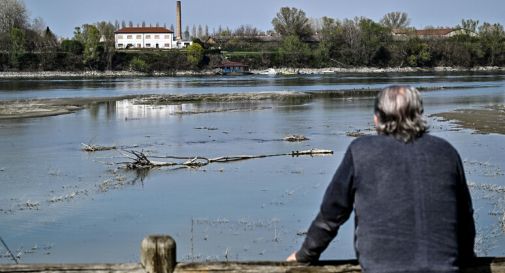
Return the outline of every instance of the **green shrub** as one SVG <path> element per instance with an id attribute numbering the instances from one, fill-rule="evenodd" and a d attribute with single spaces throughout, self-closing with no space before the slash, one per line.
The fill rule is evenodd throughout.
<path id="1" fill-rule="evenodd" d="M 61 44 L 61 47 L 62 51 L 74 54 L 75 55 L 82 55 L 84 48 L 84 47 L 81 42 L 80 42 L 76 40 L 63 40 Z"/>
<path id="2" fill-rule="evenodd" d="M 138 57 L 134 57 L 130 62 L 129 64 L 130 70 L 136 71 L 139 72 L 148 72 L 148 65 L 146 61 Z"/>

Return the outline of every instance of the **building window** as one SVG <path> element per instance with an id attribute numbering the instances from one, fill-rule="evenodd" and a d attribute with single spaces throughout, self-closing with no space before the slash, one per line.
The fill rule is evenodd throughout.
<path id="1" fill-rule="evenodd" d="M 123 39 L 123 35 L 117 35 L 118 40 L 119 39 Z"/>
<path id="2" fill-rule="evenodd" d="M 137 48 L 141 48 L 141 44 L 137 44 Z"/>
<path id="3" fill-rule="evenodd" d="M 163 46 L 166 48 L 170 48 L 170 44 L 167 43 Z"/>
<path id="4" fill-rule="evenodd" d="M 127 35 L 127 39 L 132 39 L 132 35 Z"/>
<path id="5" fill-rule="evenodd" d="M 118 48 L 122 48 L 123 46 L 122 42 L 121 44 L 120 42 L 118 45 Z"/>
<path id="6" fill-rule="evenodd" d="M 170 39 L 170 35 L 165 35 L 164 38 L 166 39 Z"/>
<path id="7" fill-rule="evenodd" d="M 155 35 L 154 37 L 155 39 L 159 39 L 161 37 L 159 35 Z"/>
<path id="8" fill-rule="evenodd" d="M 142 37 L 142 35 L 136 35 L 136 39 L 141 39 Z"/>
<path id="9" fill-rule="evenodd" d="M 152 47 L 151 46 L 150 42 L 149 44 L 148 42 L 145 47 L 148 48 Z"/>
<path id="10" fill-rule="evenodd" d="M 147 39 L 151 39 L 151 35 L 145 35 L 146 40 Z"/>

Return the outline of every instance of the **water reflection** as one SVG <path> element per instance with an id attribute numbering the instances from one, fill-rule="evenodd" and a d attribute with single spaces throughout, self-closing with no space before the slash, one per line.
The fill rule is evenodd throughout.
<path id="1" fill-rule="evenodd" d="M 127 120 L 130 119 L 149 119 L 156 118 L 156 119 L 169 117 L 169 116 L 186 111 L 191 111 L 195 109 L 194 105 L 190 104 L 170 105 L 155 106 L 153 105 L 136 105 L 133 101 L 127 100 L 123 100 L 121 101 L 117 101 L 114 108 L 115 116 L 119 119 Z"/>

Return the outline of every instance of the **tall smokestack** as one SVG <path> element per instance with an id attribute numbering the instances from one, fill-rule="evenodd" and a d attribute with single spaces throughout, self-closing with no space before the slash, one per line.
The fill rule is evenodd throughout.
<path id="1" fill-rule="evenodd" d="M 176 12 L 176 40 L 182 40 L 182 22 L 181 5 L 181 1 L 177 1 Z"/>

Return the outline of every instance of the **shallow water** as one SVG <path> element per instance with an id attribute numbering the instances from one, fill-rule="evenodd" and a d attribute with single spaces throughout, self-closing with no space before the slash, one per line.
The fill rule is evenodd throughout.
<path id="1" fill-rule="evenodd" d="M 138 262 L 140 242 L 144 236 L 157 233 L 173 235 L 178 245 L 178 260 L 281 260 L 299 247 L 304 237 L 296 234 L 305 232 L 316 213 L 325 188 L 352 138 L 346 132 L 357 130 L 370 133 L 373 98 L 360 98 L 350 99 L 322 99 L 284 102 L 266 101 L 251 103 L 206 103 L 158 106 L 137 106 L 128 101 L 104 103 L 68 115 L 0 121 L 0 235 L 24 262 Z M 398 74 L 370 75 L 277 77 L 201 78 L 155 78 L 111 80 L 0 82 L 0 99 L 105 96 L 140 94 L 279 91 L 288 90 L 331 90 L 367 87 L 380 87 L 392 83 L 406 83 L 418 86 L 474 86 L 478 88 L 428 92 L 423 93 L 427 115 L 457 109 L 505 103 L 505 80 L 502 74 L 432 74 L 418 75 Z M 505 187 L 504 135 L 476 135 L 470 130 L 457 130 L 451 123 L 429 118 L 432 134 L 446 138 L 457 148 L 464 160 L 468 180 L 475 185 L 488 184 Z M 207 156 L 274 154 L 316 148 L 335 150 L 334 156 L 316 157 L 275 157 L 221 164 L 215 163 L 199 169 L 155 169 L 146 174 L 121 170 L 116 163 L 127 160 L 119 150 L 90 153 L 81 151 L 81 143 L 113 145 L 126 149 L 142 150 L 151 155 Z M 505 237 L 501 224 L 505 203 L 501 194 L 472 186 L 479 236 L 478 251 L 480 255 L 504 255 Z M 326 259 L 353 258 L 353 222 L 349 221 L 342 227 L 336 240 L 322 256 Z M 280 141 L 283 137 L 291 134 L 303 134 L 311 140 L 295 143 Z M 4 250 L 0 247 L 0 262 L 9 263 Z"/>
<path id="2" fill-rule="evenodd" d="M 359 74 L 347 73 L 334 75 L 277 76 L 256 75 L 237 77 L 212 76 L 206 77 L 182 77 L 115 79 L 91 80 L 87 79 L 65 80 L 0 80 L 0 99 L 5 100 L 44 98 L 103 97 L 108 97 L 138 94 L 181 94 L 253 92 L 292 91 L 313 91 L 350 89 L 359 88 L 380 88 L 392 84 L 408 84 L 427 87 L 436 86 L 458 86 L 467 87 L 483 85 L 494 85 L 502 83 L 505 78 L 505 74 L 473 73 L 389 73 Z"/>

